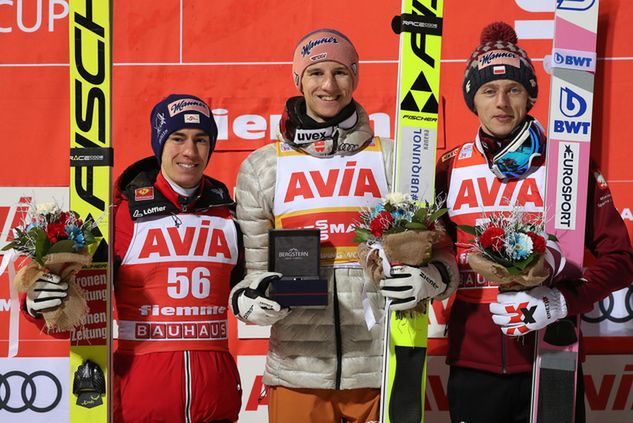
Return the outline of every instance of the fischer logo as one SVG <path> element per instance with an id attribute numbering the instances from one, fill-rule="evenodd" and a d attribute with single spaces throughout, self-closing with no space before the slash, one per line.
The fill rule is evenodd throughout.
<path id="1" fill-rule="evenodd" d="M 577 134 L 590 135 L 590 130 L 591 122 L 579 119 L 581 117 L 588 117 L 584 116 L 587 110 L 587 101 L 580 95 L 569 87 L 561 87 L 559 94 L 559 111 L 566 117 L 576 119 L 574 120 L 555 119 L 553 131 L 557 134 Z"/>
<path id="2" fill-rule="evenodd" d="M 588 71 L 592 72 L 595 71 L 596 65 L 596 52 L 587 52 L 574 50 L 558 49 L 553 49 L 553 67 Z"/>
<path id="3" fill-rule="evenodd" d="M 575 215 L 576 206 L 578 178 L 579 156 L 579 145 L 576 143 L 561 143 L 559 146 L 559 158 L 557 184 L 558 190 L 557 194 L 555 228 L 565 230 L 572 230 L 576 228 Z"/>

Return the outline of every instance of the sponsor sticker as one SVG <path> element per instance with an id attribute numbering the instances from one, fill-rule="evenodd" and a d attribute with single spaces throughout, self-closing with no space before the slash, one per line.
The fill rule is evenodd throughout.
<path id="1" fill-rule="evenodd" d="M 480 70 L 489 66 L 498 65 L 509 65 L 520 69 L 520 60 L 518 55 L 514 53 L 508 51 L 502 50 L 493 50 L 480 55 L 478 58 L 478 69 Z"/>
<path id="2" fill-rule="evenodd" d="M 154 188 L 152 187 L 143 187 L 135 189 L 134 195 L 135 201 L 139 201 L 152 200 L 154 199 Z"/>
<path id="3" fill-rule="evenodd" d="M 197 114 L 185 114 L 184 117 L 184 122 L 187 123 L 200 123 L 200 116 Z"/>

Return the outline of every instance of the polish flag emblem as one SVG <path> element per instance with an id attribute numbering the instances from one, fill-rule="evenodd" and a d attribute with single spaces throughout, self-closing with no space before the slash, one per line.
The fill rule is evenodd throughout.
<path id="1" fill-rule="evenodd" d="M 493 74 L 497 75 L 500 74 L 505 74 L 506 72 L 505 66 L 501 65 L 502 66 L 494 66 L 493 69 Z"/>

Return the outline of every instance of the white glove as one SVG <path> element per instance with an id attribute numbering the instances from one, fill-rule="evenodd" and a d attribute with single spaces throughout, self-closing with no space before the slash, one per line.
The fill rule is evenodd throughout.
<path id="1" fill-rule="evenodd" d="M 418 268 L 405 265 L 394 266 L 391 270 L 391 277 L 381 280 L 380 285 L 380 290 L 383 296 L 392 300 L 391 306 L 391 310 L 398 311 L 408 310 L 416 306 L 421 300 L 434 297 L 444 292 L 447 288 L 446 284 L 442 279 L 442 275 L 434 263 Z"/>
<path id="2" fill-rule="evenodd" d="M 565 299 L 561 292 L 557 289 L 544 286 L 539 286 L 526 291 L 499 293 L 497 297 L 497 303 L 490 303 L 489 307 L 494 323 L 500 326 L 504 334 L 511 336 L 521 336 L 531 331 L 543 329 L 548 325 L 567 316 L 567 308 Z"/>
<path id="3" fill-rule="evenodd" d="M 282 274 L 274 272 L 266 272 L 252 282 L 248 288 L 236 293 L 237 299 L 234 303 L 237 307 L 236 312 L 242 320 L 262 326 L 271 325 L 284 318 L 290 312 L 290 308 L 282 308 L 279 303 L 265 296 L 268 286 L 271 282 L 280 278 Z"/>
<path id="4" fill-rule="evenodd" d="M 64 282 L 60 283 L 61 278 L 57 275 L 49 273 L 44 273 L 38 280 L 34 282 L 28 290 L 25 303 L 27 312 L 34 317 L 41 317 L 40 314 L 43 311 L 51 311 L 61 306 L 62 302 L 67 296 L 68 284 Z"/>

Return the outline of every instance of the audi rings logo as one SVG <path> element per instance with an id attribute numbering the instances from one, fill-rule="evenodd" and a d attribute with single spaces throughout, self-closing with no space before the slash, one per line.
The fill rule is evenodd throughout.
<path id="1" fill-rule="evenodd" d="M 30 374 L 20 371 L 13 371 L 3 374 L 0 373 L 0 411 L 5 410 L 11 413 L 20 413 L 29 410 L 40 413 L 45 413 L 54 409 L 60 402 L 62 395 L 62 386 L 58 378 L 53 374 L 47 371 L 36 371 Z M 54 384 L 56 391 L 56 395 L 52 401 L 45 401 L 49 404 L 41 404 L 38 400 L 38 393 L 36 381 L 42 384 L 41 379 L 48 379 Z M 14 387 L 21 382 L 20 393 L 11 390 L 12 381 Z"/>
<path id="2" fill-rule="evenodd" d="M 633 284 L 627 288 L 623 303 L 624 313 L 620 312 L 621 316 L 614 316 L 613 313 L 616 307 L 616 303 L 619 304 L 612 293 L 601 301 L 597 303 L 597 308 L 588 315 L 583 315 L 581 320 L 591 323 L 599 323 L 604 321 L 608 321 L 616 323 L 625 323 L 633 320 Z"/>

